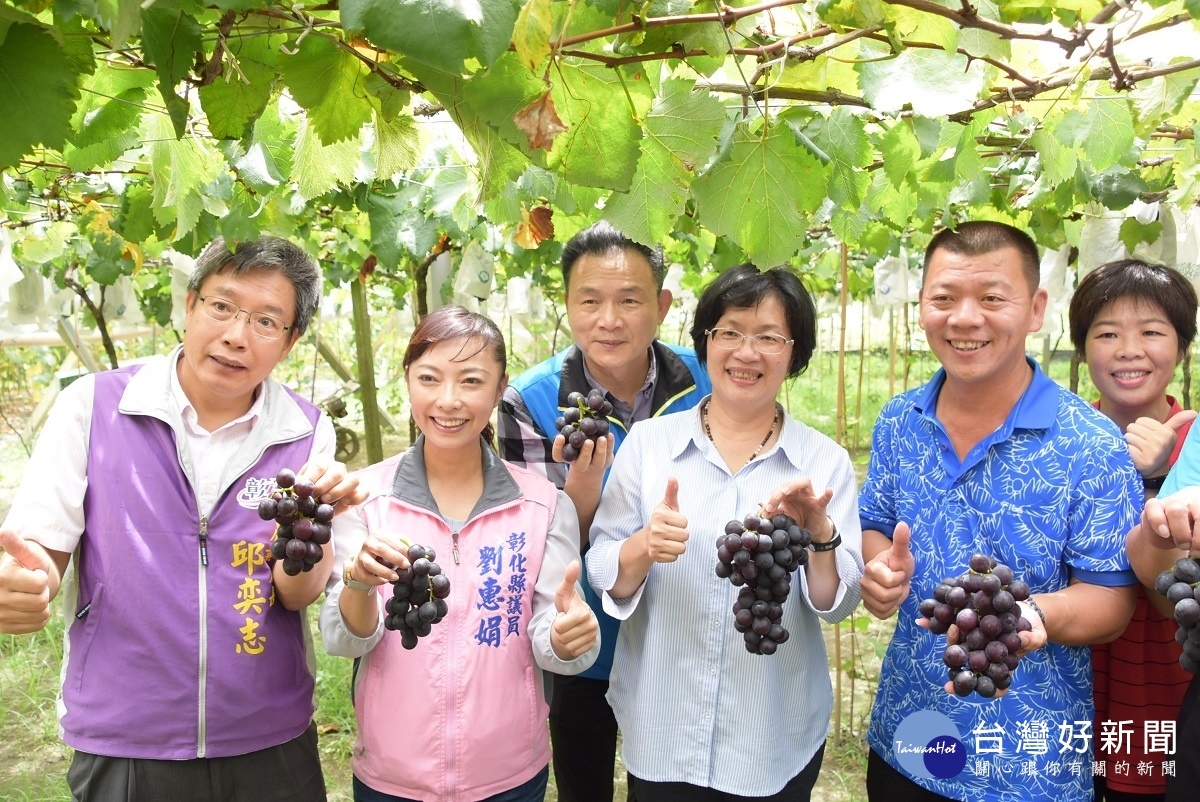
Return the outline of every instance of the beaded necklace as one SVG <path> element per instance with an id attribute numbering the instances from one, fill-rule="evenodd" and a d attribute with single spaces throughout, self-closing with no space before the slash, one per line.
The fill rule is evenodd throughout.
<path id="1" fill-rule="evenodd" d="M 774 434 L 779 421 L 779 409 L 776 405 L 774 418 L 770 429 L 765 437 L 747 461 L 747 464 L 758 456 Z M 702 422 L 705 433 L 709 440 L 715 444 L 715 441 L 711 433 L 708 417 L 708 409 L 709 403 L 707 400 L 701 409 Z"/>

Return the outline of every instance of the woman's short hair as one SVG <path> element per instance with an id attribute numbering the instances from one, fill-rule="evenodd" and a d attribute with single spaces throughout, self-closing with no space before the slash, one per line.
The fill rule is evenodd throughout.
<path id="1" fill-rule="evenodd" d="M 785 264 L 763 271 L 750 262 L 725 271 L 704 289 L 697 305 L 691 335 L 695 349 L 701 362 L 706 363 L 709 340 L 707 333 L 730 308 L 752 308 L 769 296 L 777 297 L 784 309 L 790 338 L 794 340 L 787 375 L 790 379 L 805 372 L 816 346 L 816 310 L 814 302 L 797 274 Z"/>
<path id="2" fill-rule="evenodd" d="M 1069 307 L 1069 327 L 1071 340 L 1077 354 L 1082 357 L 1085 353 L 1088 332 L 1103 309 L 1112 302 L 1127 298 L 1135 301 L 1151 303 L 1160 307 L 1176 333 L 1180 351 L 1189 350 L 1197 331 L 1197 295 L 1190 281 L 1177 271 L 1167 266 L 1131 259 L 1108 262 L 1090 272 L 1079 282 Z"/>

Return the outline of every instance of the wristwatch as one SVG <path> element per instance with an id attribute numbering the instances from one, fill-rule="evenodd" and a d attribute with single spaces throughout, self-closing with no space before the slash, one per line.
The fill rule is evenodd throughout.
<path id="1" fill-rule="evenodd" d="M 369 593 L 373 591 L 376 586 L 352 578 L 351 569 L 354 560 L 349 560 L 344 563 L 342 578 L 344 586 L 349 589 L 357 591 Z"/>
<path id="2" fill-rule="evenodd" d="M 829 541 L 823 542 L 814 542 L 810 543 L 810 549 L 814 552 L 818 553 L 831 551 L 837 548 L 842 542 L 840 534 L 837 529 L 836 524 L 830 519 L 833 532 L 832 536 Z"/>

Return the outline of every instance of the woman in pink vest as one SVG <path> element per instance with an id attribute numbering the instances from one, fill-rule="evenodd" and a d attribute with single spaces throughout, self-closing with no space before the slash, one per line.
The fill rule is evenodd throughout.
<path id="1" fill-rule="evenodd" d="M 1081 279 L 1069 309 L 1070 335 L 1078 355 L 1084 358 L 1100 398 L 1094 404 L 1123 431 L 1135 464 L 1143 479 L 1147 497 L 1154 497 L 1178 456 L 1196 413 L 1183 410 L 1177 400 L 1166 392 L 1177 367 L 1196 335 L 1197 296 L 1189 281 L 1173 269 L 1132 259 L 1104 264 Z M 1171 733 L 1191 676 L 1179 666 L 1180 648 L 1175 640 L 1176 622 L 1151 605 L 1145 588 L 1140 588 L 1134 614 L 1124 633 L 1114 642 L 1092 646 L 1096 716 L 1093 730 L 1094 760 L 1104 768 L 1094 774 L 1097 801 L 1163 800 L 1166 784 L 1164 764 L 1175 757 L 1155 747 Z"/>
<path id="2" fill-rule="evenodd" d="M 599 650 L 598 626 L 579 589 L 578 521 L 572 502 L 548 480 L 501 461 L 493 449 L 490 419 L 507 382 L 504 337 L 491 320 L 458 307 L 444 307 L 427 316 L 412 336 L 403 361 L 413 418 L 422 434 L 409 450 L 366 469 L 358 475 L 369 499 L 335 526 L 334 541 L 345 568 L 327 597 L 321 615 L 322 638 L 329 653 L 360 659 L 354 691 L 359 730 L 353 756 L 354 798 L 359 802 L 418 800 L 524 802 L 544 799 L 550 755 L 543 671 L 574 675 L 590 666 Z M 392 602 L 395 580 L 412 580 L 403 592 L 432 602 L 433 621 L 419 609 L 397 632 L 400 602 Z M 434 553 L 409 560 L 411 543 Z"/>

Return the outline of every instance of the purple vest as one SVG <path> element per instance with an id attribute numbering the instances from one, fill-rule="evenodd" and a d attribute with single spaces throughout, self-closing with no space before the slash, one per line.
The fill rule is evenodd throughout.
<path id="1" fill-rule="evenodd" d="M 202 518 L 195 495 L 181 466 L 172 427 L 155 416 L 119 413 L 120 398 L 139 365 L 96 375 L 87 472 L 89 484 L 84 503 L 86 525 L 77 555 L 78 601 L 70 628 L 63 692 L 63 740 L 76 749 L 104 755 L 139 758 L 176 759 L 238 755 L 283 743 L 302 734 L 312 718 L 314 680 L 306 663 L 306 618 L 275 603 L 269 564 L 265 560 L 274 525 L 257 518 L 257 499 L 274 489 L 274 476 L 280 467 L 300 468 L 311 455 L 312 434 L 281 444 L 268 437 L 256 464 L 225 488 L 207 519 L 206 565 L 202 565 L 200 537 Z M 292 395 L 314 428 L 320 410 Z M 254 427 L 271 426 L 269 414 Z"/>

